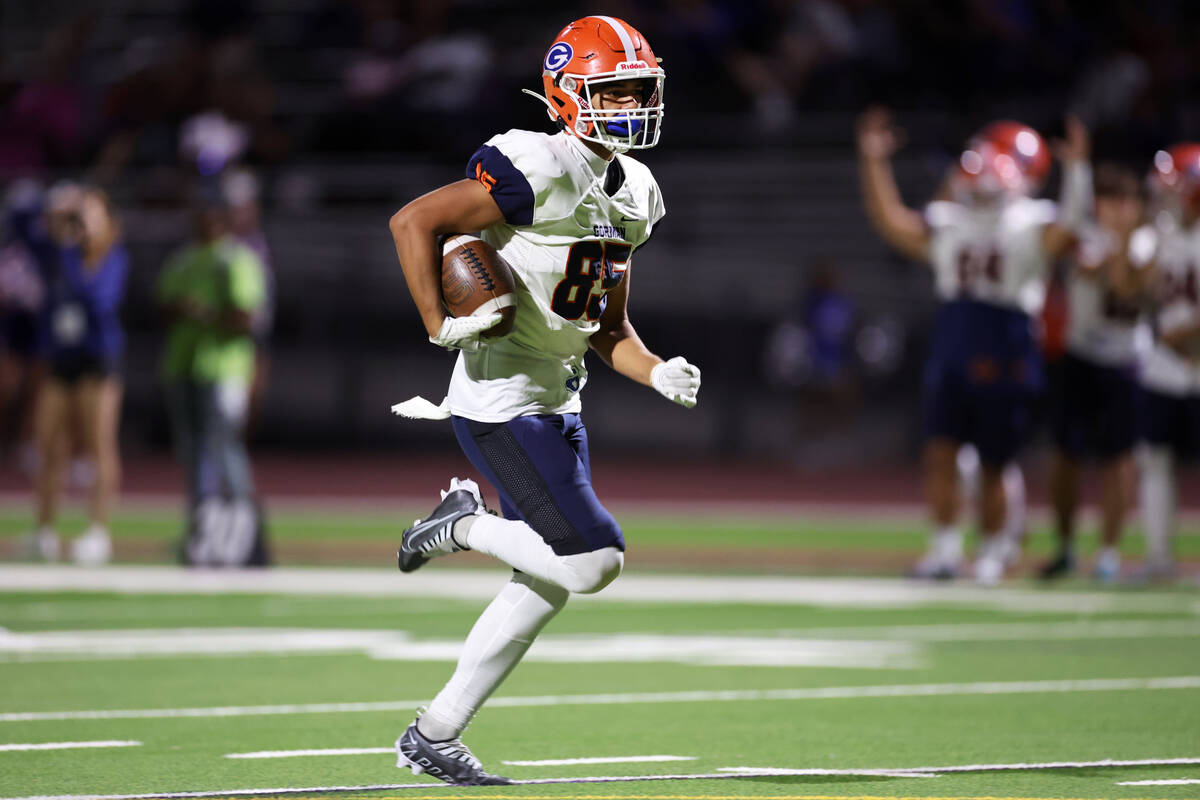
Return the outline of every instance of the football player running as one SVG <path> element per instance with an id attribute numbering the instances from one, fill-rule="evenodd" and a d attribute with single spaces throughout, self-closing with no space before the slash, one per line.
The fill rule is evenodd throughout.
<path id="1" fill-rule="evenodd" d="M 659 189 L 647 168 L 624 153 L 656 145 L 663 116 L 664 74 L 647 41 L 628 22 L 592 15 L 566 25 L 548 49 L 543 65 L 544 102 L 559 131 L 554 135 L 514 129 L 493 137 L 469 159 L 466 178 L 414 200 L 393 216 L 390 224 L 401 266 L 432 343 L 460 350 L 444 405 L 464 454 L 498 491 L 504 518 L 488 514 L 476 484 L 455 478 L 435 510 L 403 533 L 398 565 L 407 573 L 434 557 L 471 548 L 514 567 L 513 577 L 470 630 L 452 679 L 397 741 L 398 764 L 454 784 L 504 784 L 508 779 L 486 773 L 460 737 L 474 715 L 521 658 L 543 626 L 562 609 L 570 593 L 597 593 L 615 579 L 622 569 L 625 544 L 618 524 L 597 498 L 591 483 L 587 433 L 580 417 L 580 391 L 586 379 L 584 356 L 590 347 L 613 369 L 690 409 L 696 403 L 701 371 L 680 356 L 664 361 L 642 344 L 627 315 L 631 256 L 649 237 L 665 211 Z M 448 318 L 441 305 L 439 236 L 476 230 L 511 265 L 516 281 L 516 318 L 510 335 L 492 340 L 481 336 L 500 316 Z"/>
<path id="2" fill-rule="evenodd" d="M 900 139 L 886 111 L 872 108 L 860 117 L 857 134 L 860 175 L 867 215 L 884 240 L 904 256 L 931 264 L 941 304 L 924 376 L 926 445 L 924 455 L 928 495 L 935 527 L 929 551 L 914 569 L 917 576 L 945 578 L 957 576 L 962 560 L 957 457 L 960 444 L 975 444 L 981 464 L 979 494 L 981 541 L 975 564 L 975 579 L 984 584 L 998 583 L 1017 543 L 1002 535 L 1007 521 L 1003 470 L 1013 459 L 1031 427 L 1034 402 L 1044 383 L 1031 313 L 1040 308 L 1047 265 L 1075 241 L 1069 225 L 1082 214 L 1077 201 L 1066 202 L 1061 217 L 1051 201 L 1033 199 L 1052 161 L 1045 141 L 1030 127 L 1013 122 L 994 122 L 969 140 L 950 183 L 951 199 L 931 202 L 923 213 L 904 205 L 890 163 Z M 1062 156 L 1067 163 L 1066 199 L 1079 195 L 1075 165 L 1087 158 L 1073 124 Z"/>
<path id="3" fill-rule="evenodd" d="M 1059 548 L 1056 556 L 1039 570 L 1042 578 L 1056 578 L 1070 573 L 1074 567 L 1074 518 L 1077 507 L 1080 461 L 1089 455 L 1096 459 L 1101 483 L 1101 551 L 1092 575 L 1106 582 L 1119 578 L 1120 558 L 1117 548 L 1134 491 L 1133 447 L 1136 437 L 1137 359 L 1136 332 L 1152 281 L 1153 234 L 1138 230 L 1143 220 L 1144 204 L 1139 178 L 1130 169 L 1104 163 L 1096 169 L 1094 217 L 1079 228 L 1079 242 L 1070 259 L 1071 269 L 1067 277 L 1068 316 L 1066 351 L 1061 360 L 1061 384 L 1050 415 L 1055 445 L 1051 463 L 1050 484 Z"/>
<path id="4" fill-rule="evenodd" d="M 1141 454 L 1141 501 L 1146 531 L 1146 573 L 1148 578 L 1170 578 L 1174 571 L 1171 548 L 1177 506 L 1176 463 L 1200 457 L 1200 143 L 1184 143 L 1156 153 L 1150 179 L 1159 208 L 1154 227 L 1159 239 L 1155 261 L 1159 272 L 1159 303 L 1155 317 L 1156 341 L 1142 363 L 1142 435 L 1145 445 Z"/>

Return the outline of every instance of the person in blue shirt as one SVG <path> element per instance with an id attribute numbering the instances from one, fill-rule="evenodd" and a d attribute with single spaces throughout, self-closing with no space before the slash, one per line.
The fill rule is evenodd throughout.
<path id="1" fill-rule="evenodd" d="M 30 209 L 14 215 L 12 226 L 36 258 L 45 286 L 45 299 L 36 319 L 37 350 L 48 367 L 35 406 L 35 440 L 39 454 L 36 478 L 36 548 L 43 559 L 56 560 L 60 547 L 55 526 L 64 473 L 71 454 L 72 435 L 78 435 L 77 449 L 94 461 L 96 472 L 88 508 L 89 528 L 71 544 L 74 559 L 82 563 L 103 563 L 111 557 L 109 514 L 119 484 L 120 466 L 117 438 L 122 391 L 121 367 L 126 342 L 119 315 L 129 269 L 129 256 L 120 241 L 120 227 L 108 196 L 100 189 L 69 184 L 57 186 L 48 194 L 45 209 Z"/>

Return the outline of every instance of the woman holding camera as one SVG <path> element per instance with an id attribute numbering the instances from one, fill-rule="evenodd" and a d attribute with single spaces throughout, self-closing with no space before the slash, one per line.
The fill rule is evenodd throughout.
<path id="1" fill-rule="evenodd" d="M 120 228 L 108 196 L 98 188 L 63 184 L 50 191 L 42 216 L 31 215 L 16 227 L 38 261 L 46 286 L 45 301 L 38 318 L 38 351 L 48 367 L 35 407 L 34 435 L 39 457 L 36 478 L 36 547 L 43 559 L 57 560 L 60 540 L 55 527 L 64 474 L 72 452 L 72 436 L 78 437 L 75 450 L 93 460 L 96 470 L 88 509 L 89 527 L 71 546 L 74 560 L 92 564 L 109 561 L 112 547 L 107 523 L 121 474 L 117 438 L 122 390 L 121 365 L 125 344 L 119 313 L 129 268 L 128 254 L 120 241 Z"/>

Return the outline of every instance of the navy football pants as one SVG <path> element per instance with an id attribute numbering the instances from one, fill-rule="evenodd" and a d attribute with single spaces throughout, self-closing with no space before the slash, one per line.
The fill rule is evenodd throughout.
<path id="1" fill-rule="evenodd" d="M 545 540 L 557 555 L 573 555 L 611 547 L 625 550 L 623 534 L 612 515 L 601 505 L 592 486 L 586 429 L 579 414 L 522 416 L 504 423 L 484 423 L 456 416 L 452 418 L 453 427 L 461 447 L 470 461 L 499 492 L 503 515 L 509 519 L 523 520 Z"/>

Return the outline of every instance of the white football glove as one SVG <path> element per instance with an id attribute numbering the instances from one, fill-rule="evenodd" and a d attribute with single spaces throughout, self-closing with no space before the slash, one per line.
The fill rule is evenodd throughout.
<path id="1" fill-rule="evenodd" d="M 690 409 L 695 406 L 701 382 L 701 373 L 699 368 L 689 363 L 681 356 L 677 356 L 665 362 L 657 364 L 651 371 L 650 377 L 653 388 L 666 398 Z"/>
<path id="2" fill-rule="evenodd" d="M 459 349 L 470 352 L 477 351 L 482 345 L 480 338 L 483 332 L 499 323 L 502 318 L 501 313 L 497 311 L 482 316 L 446 317 L 436 335 L 428 338 L 431 343 L 450 349 Z"/>

